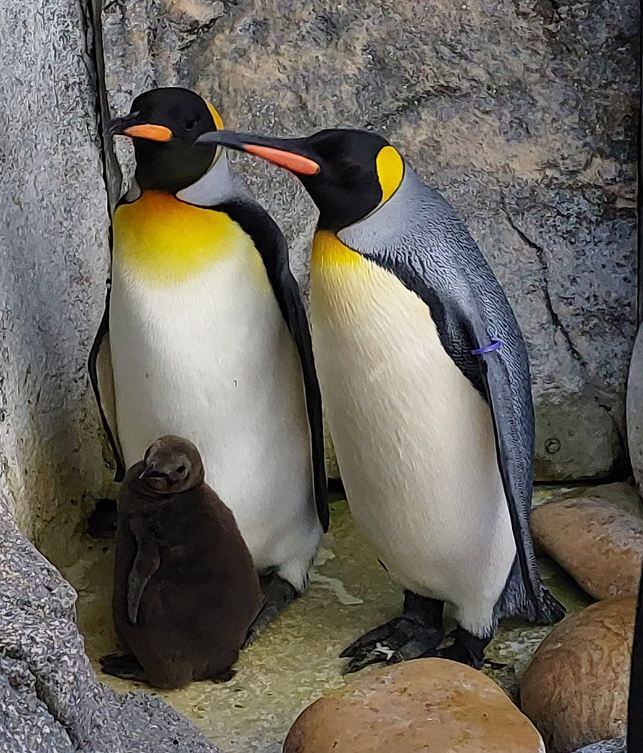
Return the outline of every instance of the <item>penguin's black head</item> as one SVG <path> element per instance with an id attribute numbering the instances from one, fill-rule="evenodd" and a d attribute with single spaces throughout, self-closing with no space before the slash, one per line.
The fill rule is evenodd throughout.
<path id="1" fill-rule="evenodd" d="M 201 457 L 199 451 L 193 443 L 184 438 L 172 435 L 168 435 L 161 438 L 149 447 L 145 454 L 143 470 L 138 474 L 138 481 L 155 494 L 174 494 L 189 490 L 202 483 L 204 479 L 204 471 Z"/>
<path id="2" fill-rule="evenodd" d="M 286 139 L 269 138 L 247 134 L 240 134 L 219 130 L 201 136 L 197 143 L 209 146 L 219 144 L 258 156 L 289 170 L 299 178 L 320 211 L 318 225 L 320 229 L 336 231 L 349 226 L 368 216 L 396 192 L 404 176 L 404 161 L 399 152 L 381 136 L 373 132 L 353 129 L 327 129 L 306 138 Z"/>
<path id="3" fill-rule="evenodd" d="M 108 130 L 114 135 L 124 135 L 133 139 L 136 159 L 136 181 L 142 190 L 155 189 L 175 193 L 193 184 L 208 171 L 217 155 L 217 144 L 206 148 L 194 148 L 196 140 L 204 134 L 223 127 L 221 119 L 215 108 L 194 92 L 186 89 L 170 87 L 150 90 L 134 98 L 129 116 L 113 120 Z"/>

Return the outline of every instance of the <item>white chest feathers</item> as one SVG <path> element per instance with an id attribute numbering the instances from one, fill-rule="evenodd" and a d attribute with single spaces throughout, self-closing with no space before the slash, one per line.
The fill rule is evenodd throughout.
<path id="1" fill-rule="evenodd" d="M 214 237 L 210 248 L 204 238 L 194 238 L 194 226 L 187 230 L 193 243 L 162 230 L 144 236 L 147 247 L 141 249 L 141 232 L 115 231 L 112 293 L 110 305 L 110 335 L 119 439 L 128 465 L 141 458 L 146 447 L 162 434 L 175 433 L 193 440 L 203 456 L 207 480 L 232 509 L 258 567 L 282 564 L 292 555 L 303 560 L 313 554 L 320 534 L 312 496 L 310 441 L 300 362 L 259 255 L 250 238 L 236 226 L 226 237 Z"/>
<path id="2" fill-rule="evenodd" d="M 351 509 L 390 572 L 414 592 L 452 602 L 458 607 L 461 624 L 479 627 L 491 621 L 493 607 L 504 587 L 516 552 L 497 462 L 491 414 L 487 404 L 444 351 L 428 307 L 394 276 L 344 246 L 332 235 L 319 232 L 315 239 L 311 280 L 311 305 L 313 338 L 324 403 Z"/>

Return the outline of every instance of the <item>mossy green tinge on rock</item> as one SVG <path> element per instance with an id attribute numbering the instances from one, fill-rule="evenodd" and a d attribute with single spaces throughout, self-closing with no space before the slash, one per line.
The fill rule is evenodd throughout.
<path id="1" fill-rule="evenodd" d="M 294 723 L 284 744 L 284 753 L 446 753 L 545 753 L 541 737 L 531 723 L 513 704 L 502 690 L 485 675 L 461 664 L 440 659 L 420 659 L 383 670 L 372 671 L 338 691 L 320 699 L 307 708 Z"/>

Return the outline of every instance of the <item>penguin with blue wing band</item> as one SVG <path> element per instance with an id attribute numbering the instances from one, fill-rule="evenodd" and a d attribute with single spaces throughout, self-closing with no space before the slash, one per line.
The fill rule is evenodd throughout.
<path id="1" fill-rule="evenodd" d="M 132 138 L 136 157 L 135 181 L 114 212 L 112 231 L 112 276 L 106 312 L 90 357 L 90 370 L 105 426 L 118 461 L 118 473 L 135 462 L 158 436 L 177 433 L 199 446 L 207 476 L 217 479 L 217 490 L 230 506 L 262 578 L 267 602 L 249 634 L 250 641 L 305 587 L 323 530 L 329 526 L 321 402 L 307 318 L 296 282 L 289 269 L 287 244 L 278 227 L 228 168 L 225 147 L 196 147 L 198 136 L 223 126 L 218 112 L 196 93 L 180 88 L 150 90 L 134 99 L 131 114 L 112 122 L 111 133 Z"/>
<path id="2" fill-rule="evenodd" d="M 405 589 L 404 614 L 362 636 L 344 651 L 351 672 L 371 663 L 438 655 L 480 667 L 500 616 L 518 615 L 546 625 L 562 618 L 564 610 L 543 585 L 537 570 L 529 528 L 533 473 L 534 420 L 527 352 L 521 332 L 503 290 L 465 226 L 445 199 L 419 179 L 397 150 L 382 137 L 367 131 L 332 129 L 299 139 L 279 139 L 222 131 L 201 135 L 198 144 L 228 146 L 263 158 L 296 174 L 320 210 L 311 263 L 311 318 L 314 351 L 327 416 L 352 514 L 377 550 L 380 561 Z M 443 609 L 445 602 L 455 607 L 456 629 L 444 646 Z"/>

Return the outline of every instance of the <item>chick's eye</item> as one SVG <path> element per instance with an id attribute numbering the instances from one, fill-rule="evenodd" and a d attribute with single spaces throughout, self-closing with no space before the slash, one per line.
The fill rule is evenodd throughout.
<path id="1" fill-rule="evenodd" d="M 185 123 L 185 129 L 188 130 L 193 130 L 197 123 L 197 119 L 191 119 Z"/>
<path id="2" fill-rule="evenodd" d="M 186 466 L 185 465 L 181 465 L 176 469 L 177 473 L 182 474 L 185 472 L 186 468 Z"/>

